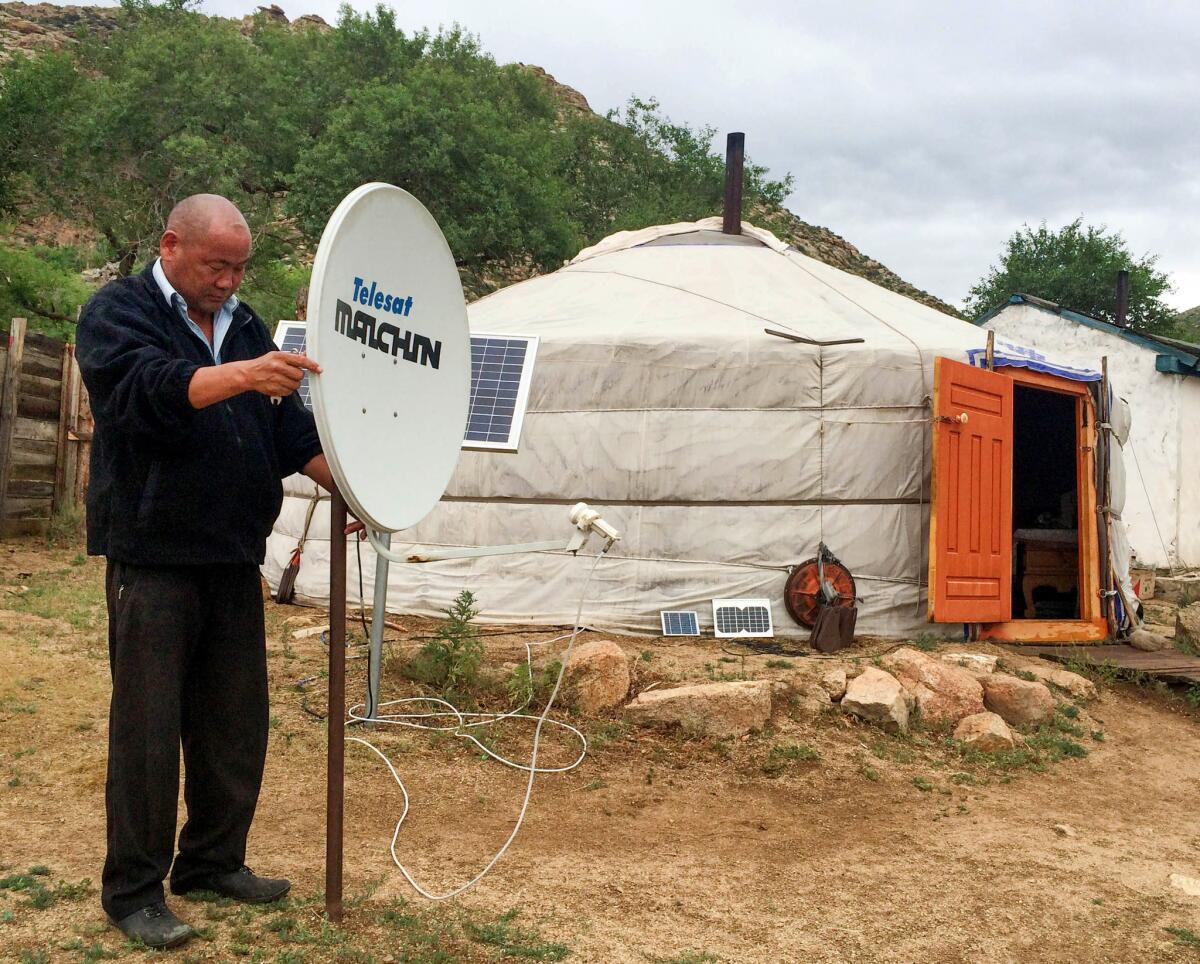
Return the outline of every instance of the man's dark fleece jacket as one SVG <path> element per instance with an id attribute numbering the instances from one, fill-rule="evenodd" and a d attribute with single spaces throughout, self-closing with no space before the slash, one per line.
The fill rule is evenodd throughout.
<path id="1" fill-rule="evenodd" d="M 189 381 L 199 368 L 215 364 L 212 354 L 165 299 L 148 268 L 140 274 L 113 281 L 95 294 L 83 309 L 77 331 L 76 356 L 89 394 L 95 422 L 87 505 L 88 553 L 134 565 L 151 566 L 263 562 L 266 539 L 282 504 L 281 479 L 296 472 L 322 451 L 313 418 L 294 394 L 273 405 L 267 396 L 251 390 L 198 410 L 188 400 Z M 255 358 L 276 349 L 264 322 L 246 305 L 239 303 L 221 349 L 222 364 Z"/>

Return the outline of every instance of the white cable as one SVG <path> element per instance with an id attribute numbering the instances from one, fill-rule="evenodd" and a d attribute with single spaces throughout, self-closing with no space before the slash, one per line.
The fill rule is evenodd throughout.
<path id="1" fill-rule="evenodd" d="M 395 700 L 380 704 L 379 708 L 416 703 L 439 705 L 446 708 L 422 713 L 392 713 L 367 717 L 357 714 L 363 705 L 359 703 L 348 710 L 349 718 L 356 721 L 406 726 L 411 728 L 438 731 L 450 731 L 471 741 L 489 756 L 508 766 L 529 773 L 522 803 L 515 823 L 505 842 L 475 877 L 459 887 L 445 893 L 436 894 L 423 887 L 399 859 L 395 849 L 401 828 L 410 810 L 410 797 L 401 777 L 388 757 L 370 742 L 359 737 L 347 737 L 348 741 L 363 744 L 384 761 L 403 796 L 403 808 L 392 835 L 390 850 L 393 861 L 413 889 L 428 899 L 440 901 L 460 895 L 484 878 L 512 845 L 524 822 L 537 773 L 564 773 L 578 766 L 586 756 L 587 740 L 581 731 L 568 724 L 548 718 L 562 683 L 564 673 L 576 640 L 582 629 L 582 616 L 588 587 L 600 560 L 607 551 L 607 545 L 595 557 L 582 587 L 573 630 L 570 634 L 539 642 L 542 646 L 569 637 L 569 641 L 561 660 L 557 678 L 543 710 L 539 716 L 521 713 L 533 698 L 533 668 L 531 644 L 526 641 L 530 686 L 526 701 L 517 709 L 501 714 L 462 712 L 446 701 L 435 697 L 417 697 Z M 520 764 L 497 754 L 464 729 L 487 725 L 509 719 L 537 720 L 529 764 Z M 569 766 L 540 768 L 537 764 L 543 727 L 547 722 L 573 732 L 581 742 L 580 754 Z M 451 717 L 456 721 L 453 726 L 428 725 L 416 721 Z"/>

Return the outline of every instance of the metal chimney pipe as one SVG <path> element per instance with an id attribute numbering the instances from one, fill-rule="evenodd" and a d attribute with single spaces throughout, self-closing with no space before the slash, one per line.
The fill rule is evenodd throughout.
<path id="1" fill-rule="evenodd" d="M 723 233 L 733 235 L 741 234 L 741 219 L 743 176 L 744 146 L 745 132 L 732 132 L 727 135 L 727 143 L 723 221 Z"/>
<path id="2" fill-rule="evenodd" d="M 1129 272 L 1125 270 L 1119 270 L 1117 276 L 1116 311 L 1115 324 L 1119 327 L 1127 327 L 1127 320 L 1129 304 Z"/>

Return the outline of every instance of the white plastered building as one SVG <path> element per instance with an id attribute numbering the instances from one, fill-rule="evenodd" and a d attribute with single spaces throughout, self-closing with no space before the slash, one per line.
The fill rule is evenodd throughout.
<path id="1" fill-rule="evenodd" d="M 1125 506 L 1122 514 L 1137 564 L 1173 568 L 1200 568 L 1200 347 L 1119 327 L 1029 295 L 1014 294 L 1008 303 L 979 319 L 978 324 L 1008 339 L 1049 354 L 1068 363 L 1096 367 L 1105 355 L 1114 374 L 1117 393 L 1128 402 L 1133 420 L 1125 450 Z"/>

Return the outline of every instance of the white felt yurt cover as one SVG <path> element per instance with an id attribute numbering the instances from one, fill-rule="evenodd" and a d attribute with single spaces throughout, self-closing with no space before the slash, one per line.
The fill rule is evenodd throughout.
<path id="1" fill-rule="evenodd" d="M 662 609 L 695 609 L 708 627 L 713 597 L 769 597 L 778 634 L 807 633 L 789 618 L 782 601 L 788 567 L 813 556 L 822 540 L 853 572 L 860 596 L 859 633 L 896 636 L 925 629 L 929 478 L 929 410 L 934 356 L 963 360 L 987 338 L 979 328 L 796 252 L 766 232 L 744 224 L 741 237 L 722 236 L 716 219 L 618 234 L 585 251 L 557 272 L 501 290 L 469 306 L 471 331 L 538 335 L 540 342 L 519 453 L 464 451 L 444 499 L 422 523 L 393 537 L 393 548 L 518 543 L 569 536 L 568 508 L 587 500 L 625 535 L 595 575 L 584 617 L 589 625 L 615 630 L 657 632 Z M 573 621 L 587 562 L 559 553 L 392 566 L 387 603 L 392 611 L 437 616 L 463 587 L 474 591 L 490 623 L 564 624 Z M 264 574 L 274 588 L 304 528 L 312 483 L 296 477 L 268 545 Z M 298 598 L 324 604 L 328 596 L 328 508 L 323 503 L 314 515 L 296 585 Z M 820 347 L 766 334 L 767 327 L 822 341 L 861 337 L 862 343 Z M 373 593 L 374 553 L 362 547 L 366 598 Z M 347 584 L 352 598 L 359 592 L 356 553 L 351 549 Z"/>

